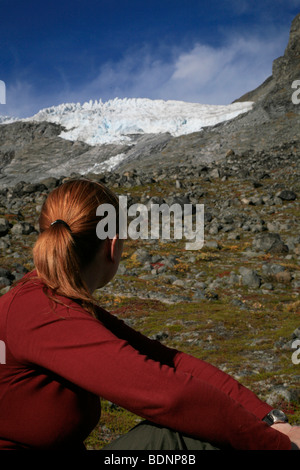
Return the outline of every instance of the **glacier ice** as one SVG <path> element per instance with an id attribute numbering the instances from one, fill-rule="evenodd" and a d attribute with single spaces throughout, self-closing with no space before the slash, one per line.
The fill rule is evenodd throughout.
<path id="1" fill-rule="evenodd" d="M 66 129 L 59 136 L 65 139 L 74 141 L 79 140 L 91 145 L 130 143 L 134 134 L 145 134 L 169 133 L 174 136 L 182 135 L 200 131 L 205 127 L 214 125 L 233 118 L 252 109 L 253 102 L 238 102 L 227 105 L 206 105 L 173 100 L 166 101 L 162 100 L 153 100 L 145 98 L 128 98 L 122 99 L 116 98 L 105 102 L 91 100 L 82 104 L 78 103 L 67 103 L 43 109 L 33 116 L 22 120 L 27 121 L 46 121 L 61 124 Z"/>

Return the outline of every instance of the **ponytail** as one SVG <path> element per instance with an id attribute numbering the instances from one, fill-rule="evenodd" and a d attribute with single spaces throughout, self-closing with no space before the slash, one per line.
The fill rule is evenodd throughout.
<path id="1" fill-rule="evenodd" d="M 81 301 L 82 306 L 91 313 L 95 312 L 96 301 L 89 290 L 81 275 L 82 270 L 92 259 L 102 242 L 96 235 L 96 226 L 100 219 L 96 214 L 97 207 L 101 204 L 106 203 L 113 204 L 117 212 L 119 202 L 117 196 L 101 184 L 82 179 L 69 181 L 54 189 L 49 195 L 42 208 L 39 220 L 40 233 L 33 249 L 33 258 L 38 277 L 52 292 L 52 299 L 58 301 L 56 294 Z"/>

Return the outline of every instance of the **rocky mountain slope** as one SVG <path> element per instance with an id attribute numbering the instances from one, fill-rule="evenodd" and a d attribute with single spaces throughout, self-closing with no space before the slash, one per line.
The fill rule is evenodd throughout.
<path id="1" fill-rule="evenodd" d="M 94 179 L 105 183 L 119 194 L 128 196 L 128 205 L 140 201 L 149 207 L 152 202 L 205 204 L 205 244 L 200 251 L 185 250 L 185 240 L 126 240 L 123 257 L 117 277 L 96 295 L 100 304 L 146 334 L 211 362 L 233 375 L 275 406 L 284 407 L 292 421 L 299 423 L 300 413 L 299 378 L 299 362 L 293 362 L 293 343 L 300 338 L 299 322 L 300 304 L 300 221 L 299 217 L 300 161 L 296 154 L 282 152 L 277 154 L 247 152 L 242 158 L 232 153 L 219 162 L 192 166 L 178 163 L 169 169 L 158 168 L 150 172 L 137 168 L 131 171 L 93 175 Z M 49 191 L 62 182 L 66 178 L 47 178 L 38 183 L 20 183 L 0 191 L 0 294 L 4 294 L 26 271 L 32 269 L 32 248 L 38 234 L 38 214 Z M 107 403 L 107 415 L 88 441 L 90 448 L 97 448 L 131 426 L 136 418 Z M 111 412 L 117 417 L 117 425 L 111 422 Z"/>

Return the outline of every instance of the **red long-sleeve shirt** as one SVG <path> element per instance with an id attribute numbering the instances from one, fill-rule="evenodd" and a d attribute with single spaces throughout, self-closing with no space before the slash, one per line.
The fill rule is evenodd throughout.
<path id="1" fill-rule="evenodd" d="M 238 449 L 291 449 L 291 443 L 288 437 L 268 426 L 261 419 L 272 409 L 248 389 L 226 374 L 208 363 L 149 339 L 103 309 L 98 309 L 98 319 L 94 318 L 76 302 L 64 297 L 58 297 L 64 304 L 54 304 L 46 295 L 41 280 L 33 280 L 17 286 L 0 298 L 0 340 L 4 341 L 6 349 L 6 364 L 0 364 L 0 449 L 60 449 L 83 449 L 83 442 L 100 419 L 100 396 L 151 421 L 218 445 Z"/>

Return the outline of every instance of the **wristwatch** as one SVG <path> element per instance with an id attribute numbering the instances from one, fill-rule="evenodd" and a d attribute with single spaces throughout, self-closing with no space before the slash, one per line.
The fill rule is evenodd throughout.
<path id="1" fill-rule="evenodd" d="M 263 418 L 263 422 L 264 420 L 270 426 L 276 423 L 287 423 L 288 421 L 288 419 L 284 412 L 281 412 L 283 411 L 277 409 L 273 409 Z"/>

